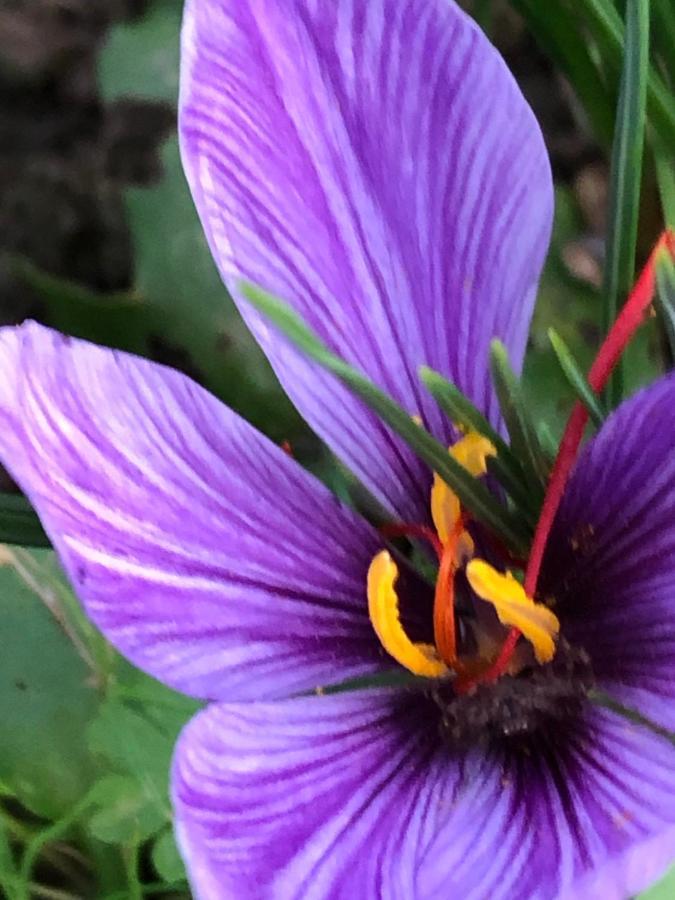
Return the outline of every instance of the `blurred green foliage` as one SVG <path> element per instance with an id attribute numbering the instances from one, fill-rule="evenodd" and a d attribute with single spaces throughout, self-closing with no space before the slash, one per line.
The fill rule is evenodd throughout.
<path id="1" fill-rule="evenodd" d="M 147 890 L 168 897 L 188 897 L 184 870 L 172 836 L 167 774 L 175 737 L 199 706 L 138 672 L 109 647 L 84 616 L 50 552 L 0 547 L 1 635 L 0 668 L 0 888 L 10 900 L 28 898 L 37 883 L 65 887 L 70 897 L 138 898 Z M 179 365 L 278 441 L 306 434 L 226 293 L 209 253 L 180 168 L 177 143 L 174 136 L 163 147 L 164 177 L 152 188 L 127 190 L 126 207 L 135 253 L 135 282 L 131 292 L 105 296 L 39 272 L 24 260 L 15 260 L 17 270 L 44 298 L 49 322 L 65 332 Z M 573 275 L 564 251 L 584 231 L 579 208 L 569 185 L 557 187 L 555 229 L 532 328 L 522 385 L 530 416 L 539 422 L 544 446 L 555 445 L 575 396 L 550 344 L 548 330 L 555 327 L 585 372 L 602 335 L 603 299 L 599 289 Z M 542 49 L 569 81 L 600 146 L 609 154 L 614 134 L 624 38 L 620 3 L 604 0 L 511 0 Z M 101 55 L 99 74 L 103 99 L 112 101 L 129 94 L 175 105 L 178 83 L 178 37 L 182 0 L 154 0 L 144 18 L 115 27 Z M 675 111 L 667 89 L 675 84 L 673 0 L 653 0 L 652 63 L 648 76 L 649 173 L 655 165 L 663 205 L 671 222 L 675 203 L 671 149 L 675 144 Z M 653 319 L 641 330 L 625 359 L 627 391 L 650 381 L 664 371 L 664 342 L 659 323 Z M 474 0 L 472 11 L 487 30 L 495 23 L 496 0 Z M 322 479 L 344 491 L 344 477 L 326 456 L 318 464 Z M 643 896 L 647 900 L 664 900 L 675 896 L 675 873 Z M 670 297 L 671 272 L 662 278 L 662 297 Z"/>

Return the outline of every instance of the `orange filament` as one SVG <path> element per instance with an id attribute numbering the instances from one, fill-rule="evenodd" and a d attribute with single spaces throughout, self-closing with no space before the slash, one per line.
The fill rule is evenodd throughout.
<path id="1" fill-rule="evenodd" d="M 463 667 L 457 656 L 457 644 L 454 605 L 454 581 L 458 566 L 457 553 L 457 546 L 464 529 L 463 517 L 460 517 L 444 546 L 436 582 L 433 613 L 434 639 L 439 655 L 446 665 L 458 672 L 463 671 Z"/>

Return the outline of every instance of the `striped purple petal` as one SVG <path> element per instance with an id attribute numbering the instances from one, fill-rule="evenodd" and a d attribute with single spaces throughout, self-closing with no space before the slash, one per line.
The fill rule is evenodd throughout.
<path id="1" fill-rule="evenodd" d="M 376 533 L 284 453 L 226 407 L 183 375 L 147 361 L 66 338 L 32 323 L 19 329 L 0 329 L 0 461 L 8 468 L 34 504 L 89 615 L 111 641 L 137 665 L 176 688 L 202 698 L 275 698 L 376 671 L 385 663 L 366 612 L 365 583 L 369 561 L 380 546 Z"/>
<path id="2" fill-rule="evenodd" d="M 564 732 L 521 744 L 501 744 L 459 752 L 441 743 L 435 709 L 423 698 L 391 691 L 375 691 L 247 705 L 216 705 L 198 715 L 187 727 L 178 743 L 173 768 L 173 795 L 179 841 L 198 900 L 269 897 L 285 898 L 386 897 L 395 900 L 445 900 L 448 896 L 477 900 L 548 900 L 601 897 L 605 900 L 624 900 L 660 876 L 675 853 L 675 769 L 671 744 L 606 712 L 589 709 Z"/>
<path id="3" fill-rule="evenodd" d="M 453 379 L 495 421 L 498 414 L 487 370 L 488 343 L 496 335 L 507 344 L 516 367 L 520 365 L 538 277 L 548 242 L 552 207 L 551 175 L 540 131 L 528 106 L 495 49 L 452 0 L 188 0 L 184 25 L 180 125 L 184 165 L 216 262 L 236 299 L 240 278 L 256 283 L 290 302 L 334 350 L 367 373 L 440 438 L 450 440 L 448 425 L 418 383 L 417 367 L 427 363 Z M 312 427 L 389 508 L 405 520 L 427 518 L 429 473 L 357 399 L 294 352 L 243 303 L 242 310 L 290 396 Z"/>
<path id="4" fill-rule="evenodd" d="M 551 539 L 543 570 L 543 591 L 554 593 L 567 639 L 588 649 L 597 678 L 608 692 L 675 731 L 675 415 L 675 375 L 668 375 L 627 401 L 610 417 L 582 455 L 565 496 Z"/>

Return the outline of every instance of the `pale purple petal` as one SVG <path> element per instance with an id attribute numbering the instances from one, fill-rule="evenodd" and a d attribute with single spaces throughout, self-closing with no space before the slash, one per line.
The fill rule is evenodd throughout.
<path id="1" fill-rule="evenodd" d="M 594 670 L 602 685 L 616 697 L 675 730 L 675 414 L 675 376 L 669 375 L 627 401 L 611 416 L 581 457 L 563 501 L 544 564 L 542 590 L 554 594 L 563 622 L 563 632 L 571 642 L 586 647 L 592 656 Z"/>
<path id="2" fill-rule="evenodd" d="M 457 774 L 452 765 L 445 773 L 439 769 L 433 721 L 425 723 L 426 702 L 419 711 L 397 693 L 387 690 L 243 705 L 215 705 L 198 715 L 183 732 L 175 754 L 172 788 L 177 834 L 198 900 L 271 897 L 291 898 L 378 897 L 407 900 L 414 896 L 419 854 L 432 836 L 437 808 L 452 805 Z"/>
<path id="3" fill-rule="evenodd" d="M 36 325 L 0 330 L 0 457 L 35 506 L 87 611 L 109 639 L 137 665 L 183 692 L 210 698 L 263 698 L 281 696 L 375 671 L 385 663 L 367 615 L 365 583 L 368 564 L 380 545 L 376 533 L 283 452 L 187 377 L 145 360 L 70 339 Z"/>
<path id="4" fill-rule="evenodd" d="M 234 296 L 243 277 L 288 300 L 337 352 L 366 372 L 441 439 L 449 441 L 449 427 L 419 384 L 417 367 L 427 363 L 453 379 L 495 422 L 497 410 L 487 368 L 489 339 L 498 335 L 508 346 L 516 367 L 520 366 L 538 277 L 548 242 L 552 205 L 551 177 L 539 126 L 502 60 L 474 23 L 450 0 L 189 0 L 184 24 L 181 96 L 181 138 L 185 169 L 216 261 Z M 300 357 L 244 303 L 242 310 L 291 398 L 315 430 L 379 498 L 405 520 L 427 518 L 429 473 L 353 396 Z"/>
<path id="5" fill-rule="evenodd" d="M 556 900 L 562 898 L 624 900 L 660 876 L 675 854 L 675 750 L 667 741 L 601 710 L 589 709 L 565 731 L 543 735 L 540 741 L 482 746 L 461 753 L 446 746 L 439 737 L 437 710 L 424 697 L 392 691 L 375 691 L 247 705 L 216 705 L 197 716 L 180 737 L 174 761 L 172 788 L 178 838 L 198 900 L 265 897 L 296 898 L 377 897 L 430 900 L 458 897 L 474 900 Z"/>
<path id="6" fill-rule="evenodd" d="M 627 900 L 664 874 L 675 858 L 675 748 L 667 741 L 604 710 L 588 707 L 582 716 L 563 730 L 544 733 L 539 740 L 505 746 L 479 767 L 467 769 L 465 789 L 445 820 L 420 869 L 419 896 L 429 900 L 442 900 L 449 895 L 480 900 Z"/>

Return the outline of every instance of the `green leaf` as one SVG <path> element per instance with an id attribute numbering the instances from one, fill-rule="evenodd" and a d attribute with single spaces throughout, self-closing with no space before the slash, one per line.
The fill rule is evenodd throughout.
<path id="1" fill-rule="evenodd" d="M 547 0 L 546 4 L 538 0 L 511 0 L 511 5 L 522 14 L 536 39 L 569 79 L 591 121 L 597 138 L 606 145 L 611 141 L 613 114 L 610 101 L 617 93 L 616 87 L 624 55 L 625 29 L 614 0 Z M 670 91 L 656 68 L 652 66 L 648 73 L 648 113 L 656 141 L 664 147 L 672 147 L 675 140 L 675 108 Z M 669 0 L 663 0 L 667 15 L 672 20 L 672 5 Z M 672 59 L 671 44 L 667 51 Z"/>
<path id="2" fill-rule="evenodd" d="M 666 82 L 672 90 L 675 86 L 675 18 L 672 0 L 652 0 L 652 11 L 654 22 L 654 26 L 652 30 L 653 39 L 656 46 L 658 66 Z"/>
<path id="3" fill-rule="evenodd" d="M 587 409 L 592 420 L 597 427 L 603 423 L 605 417 L 598 397 L 592 389 L 565 342 L 552 327 L 549 331 L 549 339 L 565 376 L 580 400 Z"/>
<path id="4" fill-rule="evenodd" d="M 88 721 L 94 716 L 99 701 L 89 665 L 76 651 L 72 642 L 48 607 L 50 586 L 45 572 L 36 588 L 46 594 L 42 597 L 24 583 L 7 564 L 0 566 L 0 697 L 0 779 L 27 808 L 44 817 L 55 818 L 71 807 L 86 791 L 93 779 L 94 765 L 84 737 Z"/>
<path id="5" fill-rule="evenodd" d="M 466 508 L 517 552 L 521 553 L 525 551 L 529 534 L 523 523 L 515 518 L 495 499 L 486 486 L 473 477 L 448 454 L 447 450 L 427 432 L 413 422 L 411 415 L 364 376 L 330 351 L 296 314 L 283 302 L 262 290 L 250 285 L 242 285 L 242 292 L 251 304 L 265 314 L 287 338 L 309 357 L 334 374 L 358 396 L 410 446 L 412 450 L 454 490 Z"/>
<path id="6" fill-rule="evenodd" d="M 98 69 L 101 94 L 104 101 L 113 101 L 122 96 L 137 96 L 141 93 L 149 99 L 166 101 L 175 104 L 177 100 L 179 83 L 179 37 L 183 0 L 155 0 L 140 19 L 118 24 L 111 30 L 99 56 Z"/>
<path id="7" fill-rule="evenodd" d="M 125 703 L 115 699 L 109 699 L 102 706 L 87 732 L 88 743 L 93 753 L 101 756 L 120 773 L 131 775 L 143 785 L 148 795 L 160 802 L 165 809 L 169 809 L 168 790 L 168 775 L 173 748 L 177 734 L 172 729 L 164 730 L 152 722 L 142 713 L 133 709 Z"/>
<path id="8" fill-rule="evenodd" d="M 609 146 L 612 140 L 614 116 L 612 92 L 604 77 L 602 62 L 589 43 L 582 39 L 577 19 L 565 8 L 565 3 L 558 0 L 512 0 L 512 4 L 523 17 L 536 40 L 566 76 L 574 88 L 591 122 L 596 137 L 604 146 Z"/>
<path id="9" fill-rule="evenodd" d="M 643 714 L 638 710 L 617 700 L 609 694 L 599 689 L 595 689 L 589 692 L 589 699 L 596 704 L 611 711 L 634 725 L 642 727 L 663 738 L 675 747 L 675 732 L 661 725 Z"/>
<path id="10" fill-rule="evenodd" d="M 536 428 L 527 408 L 520 382 L 510 366 L 506 349 L 500 341 L 494 339 L 491 344 L 491 353 L 490 358 L 492 375 L 502 414 L 511 438 L 511 447 L 525 468 L 528 480 L 544 489 L 548 480 L 549 465 L 538 438 Z"/>
<path id="11" fill-rule="evenodd" d="M 16 877 L 16 868 L 9 833 L 4 820 L 1 816 L 0 818 L 0 891 L 4 892 L 3 896 L 11 898 L 13 894 L 12 888 L 9 885 L 13 885 Z"/>
<path id="12" fill-rule="evenodd" d="M 675 261 L 665 248 L 658 256 L 656 262 L 657 304 L 662 316 L 665 331 L 671 353 L 671 358 L 675 361 Z"/>
<path id="13" fill-rule="evenodd" d="M 589 367 L 600 341 L 601 300 L 597 290 L 573 277 L 564 262 L 565 251 L 580 234 L 583 226 L 576 202 L 570 189 L 557 187 L 555 194 L 555 214 L 552 238 L 539 289 L 521 381 L 525 402 L 533 420 L 538 423 L 538 432 L 541 440 L 541 429 L 546 426 L 558 442 L 561 437 L 565 422 L 575 400 L 575 394 L 562 372 L 548 337 L 548 329 L 553 326 L 569 345 L 574 347 L 576 356 L 583 369 Z"/>
<path id="14" fill-rule="evenodd" d="M 14 258 L 11 263 L 14 274 L 39 294 L 45 305 L 45 323 L 68 335 L 141 355 L 148 355 L 150 333 L 152 328 L 147 308 L 136 293 L 100 294 L 71 281 L 56 277 L 42 271 L 25 258 Z"/>
<path id="15" fill-rule="evenodd" d="M 0 543 L 13 544 L 30 547 L 41 548 L 49 547 L 50 543 L 37 515 L 26 498 L 19 494 L 0 493 Z"/>
<path id="16" fill-rule="evenodd" d="M 152 851 L 152 862 L 159 876 L 167 883 L 177 882 L 187 878 L 184 864 L 177 847 L 173 831 L 169 829 L 161 834 L 154 843 Z"/>
<path id="17" fill-rule="evenodd" d="M 635 275 L 635 264 L 644 144 L 649 63 L 649 39 L 650 9 L 649 0 L 627 0 L 625 47 L 611 164 L 608 231 L 604 280 L 604 334 L 609 330 L 632 287 Z M 623 366 L 620 361 L 612 376 L 607 392 L 611 407 L 616 405 L 624 395 Z"/>
<path id="18" fill-rule="evenodd" d="M 169 814 L 165 806 L 159 804 L 154 797 L 148 795 L 142 783 L 133 777 L 113 774 L 109 774 L 102 777 L 96 784 L 96 807 L 88 817 L 87 827 L 93 836 L 104 843 L 115 844 L 137 843 L 146 840 L 157 833 L 166 826 Z"/>
<path id="19" fill-rule="evenodd" d="M 664 878 L 651 888 L 639 895 L 640 900 L 671 900 L 675 895 L 675 866 Z"/>
<path id="20" fill-rule="evenodd" d="M 540 442 L 544 443 L 543 428 L 549 429 L 557 446 L 571 408 L 577 398 L 562 370 L 548 338 L 548 331 L 552 326 L 574 352 L 575 358 L 582 371 L 587 371 L 591 365 L 601 341 L 602 302 L 599 292 L 589 284 L 573 277 L 564 261 L 565 252 L 579 236 L 584 228 L 572 192 L 567 188 L 557 187 L 556 195 L 554 229 L 549 253 L 542 277 L 523 371 L 522 386 L 526 404 L 533 420 L 537 422 Z M 663 375 L 662 342 L 658 320 L 652 317 L 645 321 L 633 339 L 624 356 L 627 391 L 633 392 Z"/>
<path id="21" fill-rule="evenodd" d="M 580 0 L 577 6 L 585 24 L 597 42 L 605 59 L 617 72 L 621 70 L 625 60 L 626 30 L 613 0 Z M 647 100 L 649 120 L 656 133 L 658 141 L 664 146 L 672 146 L 675 139 L 675 109 L 670 92 L 656 70 L 652 66 L 648 71 Z M 649 0 L 632 0 L 633 3 L 649 7 Z M 636 7 L 634 11 L 638 16 L 645 12 Z M 629 5 L 626 1 L 627 15 Z"/>
<path id="22" fill-rule="evenodd" d="M 656 172 L 659 189 L 665 222 L 668 227 L 675 229 L 675 170 L 672 163 L 672 152 L 669 147 L 666 151 L 658 146 L 655 150 L 655 160 Z"/>

